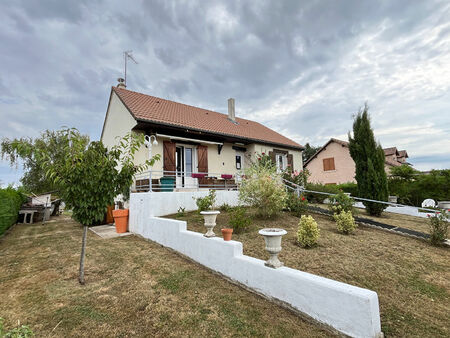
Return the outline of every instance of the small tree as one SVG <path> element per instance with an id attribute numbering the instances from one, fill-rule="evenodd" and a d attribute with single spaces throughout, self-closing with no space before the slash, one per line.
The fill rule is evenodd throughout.
<path id="1" fill-rule="evenodd" d="M 312 146 L 308 143 L 306 143 L 303 151 L 302 154 L 303 163 L 304 163 L 310 159 L 321 147 L 319 146 Z"/>
<path id="2" fill-rule="evenodd" d="M 140 165 L 134 165 L 134 155 L 144 142 L 144 136 L 140 134 L 129 134 L 120 140 L 118 145 L 109 150 L 100 142 L 85 143 L 86 137 L 81 135 L 76 129 L 65 129 L 55 132 L 58 136 L 58 141 L 62 143 L 57 145 L 61 150 L 61 156 L 54 157 L 49 147 L 31 148 L 33 158 L 39 159 L 39 167 L 44 171 L 45 175 L 57 188 L 61 197 L 69 208 L 73 210 L 73 218 L 84 226 L 83 230 L 82 245 L 80 260 L 79 282 L 84 285 L 84 261 L 86 245 L 87 227 L 91 225 L 97 224 L 103 220 L 108 205 L 113 204 L 115 196 L 122 194 L 126 200 L 129 196 L 129 190 L 135 174 L 142 171 L 159 159 L 159 155 L 156 155 L 151 159 Z M 29 146 L 29 141 L 17 144 L 18 149 Z"/>
<path id="3" fill-rule="evenodd" d="M 349 135 L 349 147 L 351 156 L 355 162 L 356 170 L 355 178 L 358 186 L 358 193 L 359 197 L 382 201 L 387 201 L 388 195 L 387 177 L 385 171 L 385 156 L 382 147 L 376 143 L 373 132 L 371 128 L 367 104 L 365 104 L 364 109 L 359 111 L 356 116 L 353 125 L 353 138 Z M 367 211 L 371 215 L 380 216 L 386 205 L 373 202 L 363 202 Z"/>
<path id="4" fill-rule="evenodd" d="M 12 140 L 7 138 L 2 139 L 1 146 L 1 153 L 2 159 L 6 159 L 10 161 L 10 166 L 16 166 L 21 163 L 24 170 L 24 174 L 20 180 L 25 190 L 29 192 L 38 193 L 46 192 L 56 190 L 57 187 L 51 179 L 46 176 L 43 166 L 43 154 L 52 159 L 52 162 L 57 162 L 63 159 L 66 155 L 65 148 L 66 150 L 68 140 L 61 131 L 53 131 L 47 130 L 41 133 L 40 137 L 34 139 L 30 138 L 20 138 Z M 87 146 L 90 138 L 86 135 L 82 135 L 75 131 L 79 137 L 79 141 L 83 146 Z"/>

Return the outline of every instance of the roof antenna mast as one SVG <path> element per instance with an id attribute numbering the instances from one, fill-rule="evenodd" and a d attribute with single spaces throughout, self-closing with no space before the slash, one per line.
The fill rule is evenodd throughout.
<path id="1" fill-rule="evenodd" d="M 123 52 L 124 58 L 124 83 L 126 87 L 127 75 L 127 63 L 128 59 L 131 59 L 135 64 L 139 64 L 138 63 L 134 58 L 131 50 L 128 50 Z"/>

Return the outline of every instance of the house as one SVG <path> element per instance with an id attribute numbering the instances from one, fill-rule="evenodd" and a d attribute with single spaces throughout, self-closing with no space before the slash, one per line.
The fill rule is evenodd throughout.
<path id="1" fill-rule="evenodd" d="M 340 184 L 350 182 L 356 183 L 355 177 L 355 164 L 350 154 L 348 142 L 332 138 L 310 158 L 305 162 L 304 166 L 310 173 L 309 181 L 314 183 L 331 184 Z M 393 147 L 384 149 L 385 157 L 385 171 L 389 176 L 391 168 L 405 164 L 409 164 L 405 161 L 408 156 L 406 150 L 398 151 L 396 147 Z"/>
<path id="2" fill-rule="evenodd" d="M 160 154 L 161 158 L 151 169 L 151 181 L 147 181 L 147 185 L 158 184 L 158 179 L 164 176 L 176 177 L 176 188 L 196 187 L 209 178 L 209 183 L 221 184 L 228 179 L 234 180 L 239 178 L 244 169 L 257 159 L 258 154 L 264 153 L 270 155 L 280 171 L 290 167 L 294 170 L 303 169 L 302 156 L 303 147 L 296 142 L 254 121 L 236 117 L 234 99 L 228 99 L 228 115 L 128 90 L 122 82 L 116 87 L 112 87 L 101 136 L 101 141 L 109 148 L 117 144 L 119 138 L 132 131 L 150 136 L 153 143 L 152 154 Z M 137 152 L 136 163 L 142 163 L 149 157 L 149 150 L 144 147 Z"/>

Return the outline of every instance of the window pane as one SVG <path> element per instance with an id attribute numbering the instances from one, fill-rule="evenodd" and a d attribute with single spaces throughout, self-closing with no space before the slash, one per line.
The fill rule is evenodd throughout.
<path id="1" fill-rule="evenodd" d="M 187 148 L 185 149 L 186 163 L 186 175 L 189 176 L 192 172 L 192 150 L 191 148 Z"/>
<path id="2" fill-rule="evenodd" d="M 241 169 L 241 157 L 240 155 L 236 155 L 236 169 Z"/>

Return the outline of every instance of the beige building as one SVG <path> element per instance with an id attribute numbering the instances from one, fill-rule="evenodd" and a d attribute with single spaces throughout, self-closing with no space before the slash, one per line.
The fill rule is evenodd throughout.
<path id="1" fill-rule="evenodd" d="M 117 144 L 119 138 L 132 131 L 150 136 L 152 143 L 152 154 L 160 154 L 161 158 L 151 169 L 153 184 L 158 184 L 159 178 L 170 176 L 176 178 L 176 187 L 193 187 L 208 183 L 220 184 L 227 180 L 236 181 L 247 167 L 262 153 L 270 155 L 281 171 L 289 167 L 295 170 L 303 169 L 302 156 L 303 147 L 294 141 L 256 122 L 236 117 L 234 99 L 228 99 L 228 115 L 127 90 L 122 83 L 116 87 L 112 87 L 102 132 L 101 141 L 109 148 Z M 136 158 L 136 163 L 143 163 L 149 156 L 149 150 L 145 147 L 141 147 Z"/>
<path id="2" fill-rule="evenodd" d="M 355 176 L 355 164 L 350 154 L 348 142 L 332 138 L 309 159 L 305 162 L 304 166 L 310 173 L 309 181 L 314 183 L 331 184 L 339 184 L 351 182 L 356 183 Z M 405 164 L 409 164 L 405 161 L 408 157 L 406 150 L 398 151 L 396 147 L 383 149 L 385 153 L 385 171 L 389 176 L 391 168 Z"/>

